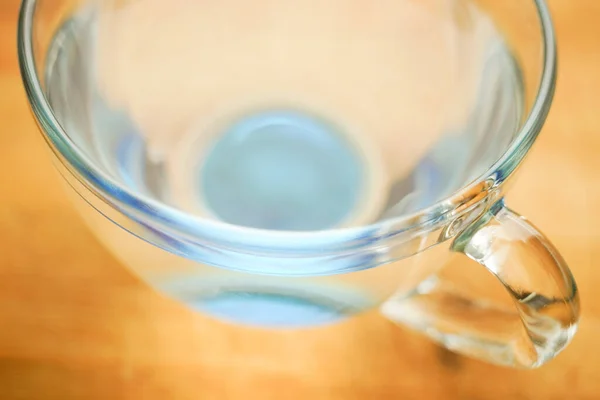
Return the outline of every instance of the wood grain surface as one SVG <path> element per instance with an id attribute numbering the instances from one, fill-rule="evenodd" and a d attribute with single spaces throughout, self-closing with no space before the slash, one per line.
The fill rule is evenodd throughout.
<path id="1" fill-rule="evenodd" d="M 600 271 L 596 269 L 600 254 L 600 180 L 598 176 L 600 141 L 600 3 L 596 0 L 550 0 L 559 40 L 560 70 L 556 100 L 546 126 L 508 199 L 512 207 L 529 217 L 553 239 L 571 265 L 580 286 L 584 314 L 579 333 L 570 347 L 551 363 L 536 371 L 521 371 L 495 367 L 448 353 L 420 336 L 393 325 L 374 313 L 325 329 L 268 333 L 224 325 L 195 314 L 153 292 L 129 273 L 95 239 L 72 208 L 53 169 L 27 104 L 18 71 L 15 36 L 18 0 L 0 0 L 0 234 L 0 399 L 448 399 L 452 400 L 519 399 L 600 399 Z"/>

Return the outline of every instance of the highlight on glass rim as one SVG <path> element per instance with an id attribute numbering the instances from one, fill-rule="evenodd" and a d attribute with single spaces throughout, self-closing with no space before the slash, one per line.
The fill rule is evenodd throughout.
<path id="1" fill-rule="evenodd" d="M 20 371 L 0 378 L 8 398 L 299 398 L 539 399 L 556 398 L 592 399 L 600 390 L 592 379 L 600 349 L 594 342 L 594 292 L 595 205 L 597 129 L 600 123 L 594 112 L 600 82 L 592 73 L 600 63 L 591 37 L 600 32 L 592 22 L 600 11 L 591 0 L 569 3 L 552 0 L 170 0 L 5 0 L 0 17 L 9 34 L 0 40 L 6 100 L 0 108 L 9 127 L 1 134 L 6 175 L 0 219 L 6 251 L 0 262 L 6 289 L 0 292 L 0 320 L 9 328 L 0 342 L 7 354 L 7 371 Z M 580 295 L 585 305 L 580 334 Z"/>

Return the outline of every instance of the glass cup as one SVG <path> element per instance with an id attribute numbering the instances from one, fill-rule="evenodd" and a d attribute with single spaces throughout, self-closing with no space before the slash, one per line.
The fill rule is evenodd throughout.
<path id="1" fill-rule="evenodd" d="M 155 288 L 197 310 L 230 322 L 275 328 L 304 327 L 330 323 L 379 306 L 385 317 L 423 332 L 446 348 L 498 364 L 535 368 L 556 356 L 569 342 L 577 329 L 579 303 L 576 285 L 564 260 L 543 233 L 504 204 L 507 185 L 535 141 L 550 108 L 556 77 L 555 39 L 547 6 L 542 0 L 406 0 L 361 2 L 306 0 L 262 1 L 63 0 L 23 0 L 18 35 L 20 66 L 29 101 L 57 167 L 85 218 L 102 242 L 131 270 Z M 496 278 L 505 295 L 499 297 L 477 276 L 481 270 Z"/>

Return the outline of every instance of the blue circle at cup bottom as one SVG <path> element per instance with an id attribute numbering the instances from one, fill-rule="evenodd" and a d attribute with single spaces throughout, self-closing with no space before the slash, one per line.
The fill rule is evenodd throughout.
<path id="1" fill-rule="evenodd" d="M 270 111 L 251 115 L 236 122 L 219 137 L 207 154 L 200 171 L 200 187 L 201 197 L 211 212 L 218 218 L 228 223 L 255 228 L 300 231 L 328 229 L 334 227 L 350 217 L 357 207 L 364 184 L 364 163 L 356 146 L 333 125 L 303 113 L 286 111 Z"/>

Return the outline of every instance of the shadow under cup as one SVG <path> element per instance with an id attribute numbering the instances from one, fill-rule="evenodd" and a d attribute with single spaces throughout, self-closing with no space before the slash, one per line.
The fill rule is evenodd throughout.
<path id="1" fill-rule="evenodd" d="M 371 21 L 358 29 L 349 27 L 353 16 L 324 8 L 322 18 L 313 17 L 316 2 L 284 16 L 284 8 L 274 10 L 283 20 L 267 35 L 259 29 L 239 45 L 237 26 L 222 34 L 219 46 L 208 45 L 210 37 L 180 10 L 172 18 L 180 18 L 180 31 L 167 21 L 134 36 L 127 22 L 151 9 L 165 5 L 151 0 L 109 10 L 112 17 L 102 21 L 101 8 L 83 7 L 76 14 L 64 16 L 49 42 L 44 68 L 44 90 L 56 120 L 87 159 L 116 186 L 135 196 L 111 193 L 108 203 L 94 186 L 100 181 L 88 169 L 70 166 L 58 152 L 56 165 L 78 195 L 73 198 L 96 235 L 123 263 L 152 286 L 195 309 L 227 321 L 263 327 L 302 327 L 330 323 L 381 305 L 395 293 L 409 292 L 456 257 L 451 250 L 447 227 L 436 219 L 451 208 L 441 202 L 474 181 L 504 154 L 520 128 L 527 107 L 519 63 L 489 16 L 469 1 L 442 15 L 412 1 L 398 1 L 398 8 L 375 10 Z M 196 37 L 206 56 L 201 64 L 165 45 L 160 30 L 179 36 Z M 103 61 L 98 37 L 103 31 L 102 22 L 119 33 L 110 66 Z M 159 79 L 146 79 L 144 102 L 126 97 L 136 92 L 131 71 Z M 428 21 L 444 27 L 430 37 L 418 27 Z M 414 223 L 429 222 L 425 228 L 398 227 L 397 220 L 410 217 Z M 174 215 L 188 233 L 180 235 L 167 220 Z M 142 58 L 136 59 L 123 46 L 132 40 Z M 110 85 L 102 72 L 111 70 L 118 79 Z M 216 13 L 201 20 L 236 17 Z M 408 23 L 402 12 L 412 13 L 418 22 Z M 223 11 L 236 2 L 228 1 L 216 8 Z M 391 10 L 397 21 L 383 18 Z M 148 201 L 149 207 L 135 200 L 136 196 Z M 185 69 L 163 72 L 175 65 Z"/>

